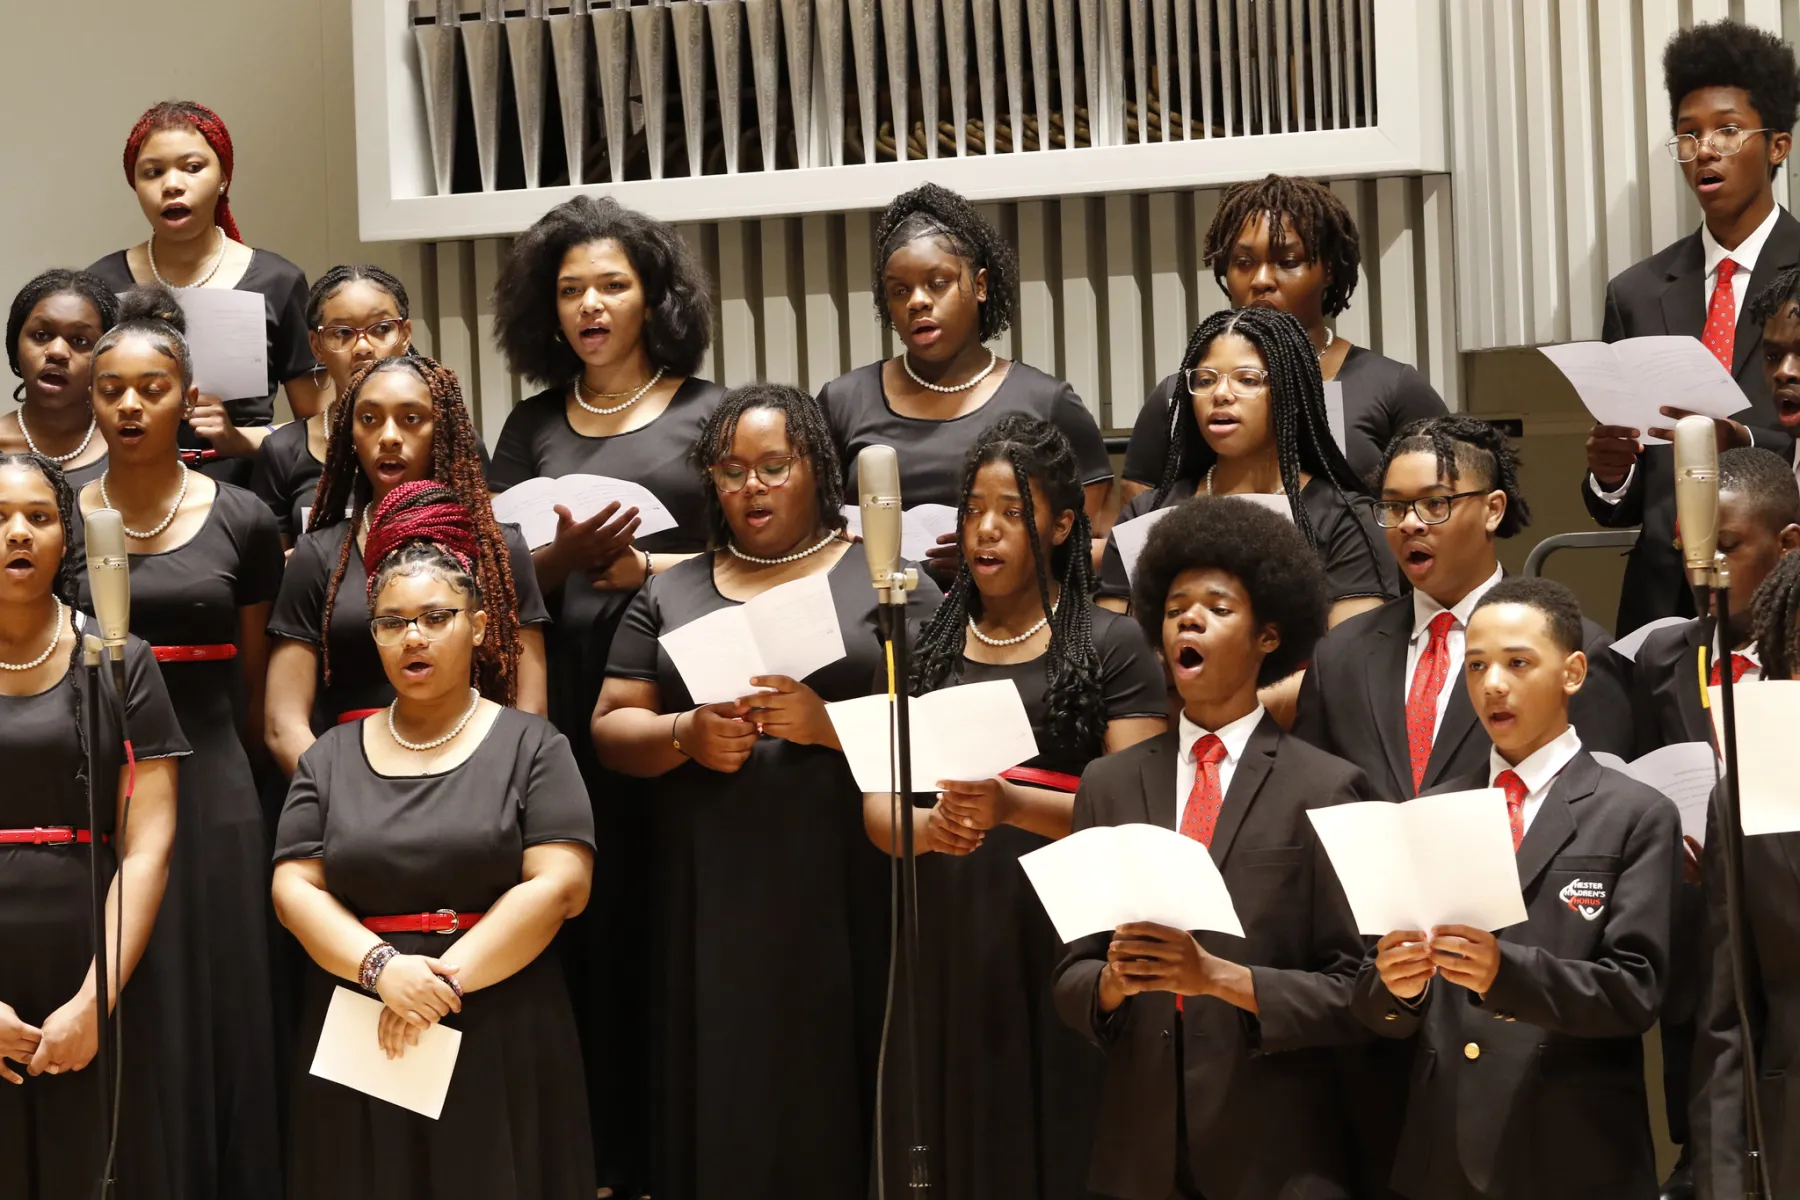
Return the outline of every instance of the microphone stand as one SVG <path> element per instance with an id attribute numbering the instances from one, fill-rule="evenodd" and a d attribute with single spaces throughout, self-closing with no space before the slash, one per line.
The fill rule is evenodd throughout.
<path id="1" fill-rule="evenodd" d="M 1750 1200 L 1773 1196 L 1767 1185 L 1762 1115 L 1757 1089 L 1759 1076 L 1756 1045 L 1749 1013 L 1746 961 L 1746 935 L 1743 908 L 1741 813 L 1733 670 L 1729 669 L 1732 650 L 1725 645 L 1729 626 L 1730 575 L 1723 554 L 1717 555 L 1707 583 L 1696 586 L 1698 612 L 1706 612 L 1706 593 L 1710 590 L 1716 606 L 1717 653 L 1714 661 L 1723 664 L 1719 672 L 1723 724 L 1722 749 L 1726 773 L 1716 801 L 1719 806 L 1716 830 L 1723 862 L 1728 952 L 1734 998 L 1739 1024 L 1745 1106 L 1744 1198 Z"/>
<path id="2" fill-rule="evenodd" d="M 105 912 L 107 881 L 102 868 L 102 839 L 98 796 L 99 746 L 102 733 L 100 696 L 102 643 L 91 634 L 84 635 L 82 668 L 86 676 L 85 715 L 87 726 L 87 817 L 91 840 L 89 844 L 97 1020 L 97 1046 L 93 1064 L 101 1091 L 99 1156 L 97 1195 L 103 1200 L 112 1192 L 110 1151 L 115 1103 L 113 1064 L 115 1053 L 109 1007 L 109 980 Z"/>

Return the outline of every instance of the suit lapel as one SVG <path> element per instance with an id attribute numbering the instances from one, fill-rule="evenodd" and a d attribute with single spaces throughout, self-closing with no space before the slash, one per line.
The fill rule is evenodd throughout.
<path id="1" fill-rule="evenodd" d="M 1410 795 L 1412 778 L 1405 719 L 1408 682 L 1405 675 L 1413 612 L 1410 600 L 1391 604 L 1392 615 L 1374 624 L 1367 652 L 1369 662 L 1363 672 L 1370 706 L 1380 743 L 1395 781 L 1401 784 L 1400 795 Z"/>
<path id="2" fill-rule="evenodd" d="M 1570 806 L 1593 793 L 1600 779 L 1600 768 L 1584 750 L 1576 755 L 1552 784 L 1531 823 L 1518 853 L 1518 868 L 1521 887 L 1527 890 L 1542 875 L 1558 852 L 1574 838 L 1577 826 Z"/>
<path id="3" fill-rule="evenodd" d="M 1459 676 L 1446 680 L 1445 687 L 1454 689 L 1447 702 L 1444 716 L 1433 744 L 1424 780 L 1424 788 L 1432 788 L 1449 768 L 1464 742 L 1479 731 L 1479 724 L 1464 679 Z"/>
<path id="4" fill-rule="evenodd" d="M 1145 823 L 1178 830 L 1177 779 L 1178 732 L 1172 730 L 1146 742 L 1148 752 L 1140 762 L 1142 819 Z"/>
<path id="5" fill-rule="evenodd" d="M 1760 254 L 1745 291 L 1746 302 L 1739 312 L 1734 336 L 1733 377 L 1741 379 L 1746 370 L 1762 371 L 1761 362 L 1752 362 L 1752 352 L 1761 342 L 1761 328 L 1748 318 L 1749 301 L 1781 271 L 1800 262 L 1800 223 L 1784 210 L 1778 208 L 1778 215 Z"/>
<path id="6" fill-rule="evenodd" d="M 1251 734 L 1242 758 L 1234 770 L 1232 779 L 1224 797 L 1210 849 L 1214 861 L 1223 867 L 1233 842 L 1256 796 L 1272 768 L 1281 731 L 1273 717 L 1266 713 Z"/>
<path id="7" fill-rule="evenodd" d="M 1707 299 L 1705 291 L 1705 259 L 1700 237 L 1697 231 L 1682 240 L 1679 251 L 1667 269 L 1667 284 L 1661 296 L 1660 301 L 1666 333 L 1701 337 L 1704 331 Z"/>

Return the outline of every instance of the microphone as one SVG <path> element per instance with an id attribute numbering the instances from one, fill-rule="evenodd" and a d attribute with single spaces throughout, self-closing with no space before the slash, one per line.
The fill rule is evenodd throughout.
<path id="1" fill-rule="evenodd" d="M 92 602 L 104 649 L 111 666 L 118 694 L 125 695 L 123 657 L 129 630 L 130 606 L 129 559 L 127 554 L 122 516 L 115 510 L 103 507 L 87 515 L 85 526 L 87 561 Z"/>
<path id="2" fill-rule="evenodd" d="M 1713 587 L 1718 530 L 1719 477 L 1717 440 L 1712 420 L 1701 415 L 1680 418 L 1674 430 L 1675 498 L 1686 572 L 1691 585 L 1696 588 Z"/>
<path id="3" fill-rule="evenodd" d="M 901 569 L 902 529 L 902 508 L 897 453 L 892 446 L 872 445 L 860 450 L 858 457 L 859 497 L 862 525 L 862 536 L 873 586 L 878 590 L 882 604 L 896 603 L 890 584 Z M 905 603 L 903 592 L 897 602 Z"/>

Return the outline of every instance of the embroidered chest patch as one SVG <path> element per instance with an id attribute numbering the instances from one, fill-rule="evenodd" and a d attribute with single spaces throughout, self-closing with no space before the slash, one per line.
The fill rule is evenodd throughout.
<path id="1" fill-rule="evenodd" d="M 1559 893 L 1559 897 L 1569 908 L 1589 921 L 1597 919 L 1603 912 L 1607 897 L 1605 885 L 1597 881 L 1587 881 L 1577 878 L 1565 886 Z"/>

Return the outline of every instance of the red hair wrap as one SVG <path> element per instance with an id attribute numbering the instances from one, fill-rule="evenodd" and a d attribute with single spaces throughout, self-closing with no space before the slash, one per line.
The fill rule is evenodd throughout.
<path id="1" fill-rule="evenodd" d="M 166 101 L 154 105 L 141 116 L 129 134 L 123 156 L 124 171 L 128 182 L 135 186 L 135 168 L 144 144 L 152 133 L 167 129 L 192 128 L 204 139 L 219 159 L 222 178 L 221 190 L 214 212 L 214 221 L 230 239 L 242 242 L 242 238 L 231 213 L 224 185 L 229 183 L 234 174 L 234 152 L 231 137 L 221 118 L 211 109 L 192 101 Z"/>
<path id="2" fill-rule="evenodd" d="M 473 574 L 478 547 L 472 518 L 454 492 L 435 481 L 423 480 L 398 485 L 373 508 L 363 554 L 368 580 L 369 601 L 373 604 L 375 580 L 385 559 L 413 542 L 429 542 L 448 553 Z"/>

